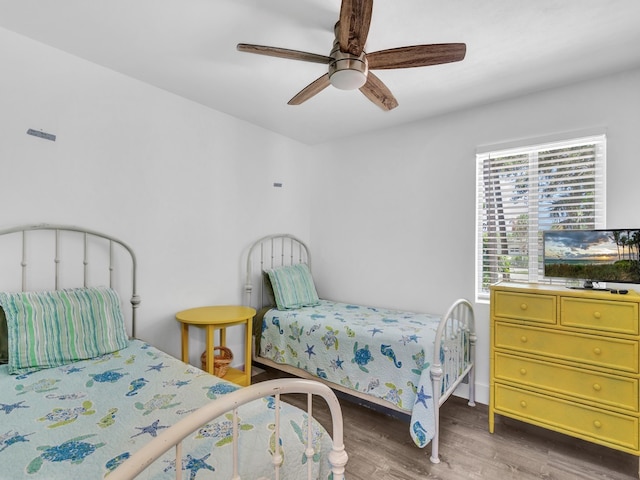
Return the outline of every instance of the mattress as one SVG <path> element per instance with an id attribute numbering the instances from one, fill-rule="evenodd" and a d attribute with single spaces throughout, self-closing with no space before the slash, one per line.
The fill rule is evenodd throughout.
<path id="1" fill-rule="evenodd" d="M 203 405 L 240 387 L 184 363 L 141 341 L 132 340 L 125 349 L 100 357 L 22 375 L 9 375 L 5 364 L 0 367 L 0 478 L 40 478 L 50 480 L 76 478 L 104 478 L 135 451 L 166 428 Z M 239 407 L 241 478 L 272 477 L 272 453 L 275 445 L 273 399 L 267 398 Z M 231 478 L 232 466 L 231 421 L 223 416 L 204 426 L 185 440 L 182 461 L 185 479 Z M 282 403 L 280 442 L 284 451 L 283 478 L 296 479 L 306 477 L 307 469 L 304 440 L 308 420 L 306 412 Z M 172 452 L 154 464 L 138 477 L 144 479 L 175 478 L 175 463 Z M 322 427 L 313 422 L 315 452 L 331 450 L 330 439 Z M 313 456 L 313 478 L 328 479 L 330 472 L 326 457 Z"/>

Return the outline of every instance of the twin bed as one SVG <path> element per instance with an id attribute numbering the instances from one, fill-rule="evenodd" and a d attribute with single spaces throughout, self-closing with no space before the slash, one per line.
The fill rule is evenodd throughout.
<path id="1" fill-rule="evenodd" d="M 465 300 L 456 301 L 445 315 L 435 316 L 344 304 L 318 299 L 310 269 L 311 258 L 305 245 L 290 235 L 267 236 L 252 245 L 248 253 L 245 289 L 248 304 L 259 308 L 256 360 L 308 379 L 273 380 L 242 388 L 180 361 L 136 338 L 136 315 L 140 303 L 136 282 L 136 258 L 130 246 L 108 235 L 75 227 L 55 225 L 34 225 L 0 230 L 0 307 L 0 372 L 0 461 L 5 478 L 66 479 L 70 478 L 147 479 L 183 478 L 198 479 L 343 479 L 346 461 L 340 405 L 331 387 L 411 415 L 410 431 L 417 446 L 432 444 L 431 461 L 438 462 L 439 408 L 460 383 L 468 379 L 469 405 L 474 403 L 474 334 L 472 306 Z M 332 418 L 329 432 L 313 419 L 312 398 L 316 394 L 328 403 Z M 307 393 L 306 412 L 281 401 L 282 393 Z M 7 260 L 7 252 L 18 251 L 18 261 Z M 121 300 L 129 297 L 131 309 L 121 309 Z"/>
<path id="2" fill-rule="evenodd" d="M 431 462 L 439 463 L 439 408 L 461 383 L 467 381 L 469 405 L 473 406 L 475 398 L 474 381 L 475 334 L 472 304 L 463 299 L 455 300 L 444 315 L 423 314 L 335 302 L 318 298 L 311 272 L 311 255 L 305 243 L 290 234 L 265 236 L 252 244 L 247 255 L 245 290 L 248 304 L 256 308 L 259 314 L 254 323 L 254 361 L 303 377 L 316 379 L 342 392 L 411 416 L 409 431 L 415 444 L 420 447 L 432 444 Z"/>
<path id="3" fill-rule="evenodd" d="M 2 478 L 38 478 L 50 480 L 75 478 L 120 480 L 129 478 L 252 479 L 342 479 L 347 458 L 342 440 L 342 420 L 339 403 L 331 390 L 318 382 L 295 380 L 263 382 L 244 389 L 180 361 L 146 343 L 126 335 L 126 325 L 135 334 L 136 311 L 140 302 L 136 289 L 136 259 L 131 248 L 113 237 L 73 227 L 39 225 L 0 230 L 0 302 L 4 318 L 0 318 L 0 359 L 9 363 L 0 365 L 0 461 Z M 319 395 L 328 402 L 332 417 L 332 438 L 312 417 L 311 395 Z M 283 393 L 306 393 L 309 398 L 307 412 L 279 400 Z M 130 297 L 131 309 L 121 309 L 120 299 Z M 7 254 L 13 250 L 20 255 L 6 261 Z"/>

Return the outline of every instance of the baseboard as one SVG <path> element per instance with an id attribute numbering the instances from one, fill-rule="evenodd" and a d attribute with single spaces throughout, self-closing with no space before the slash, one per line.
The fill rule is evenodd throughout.
<path id="1" fill-rule="evenodd" d="M 489 389 L 488 385 L 480 384 L 476 382 L 475 387 L 475 399 L 476 403 L 487 405 L 489 404 Z M 461 383 L 455 391 L 454 395 L 458 397 L 467 399 L 469 398 L 468 385 L 467 383 Z"/>

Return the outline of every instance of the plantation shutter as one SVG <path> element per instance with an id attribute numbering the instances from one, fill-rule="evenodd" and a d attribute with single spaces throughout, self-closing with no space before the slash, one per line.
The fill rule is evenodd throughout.
<path id="1" fill-rule="evenodd" d="M 604 134 L 570 140 L 501 150 L 477 153 L 477 213 L 476 290 L 477 300 L 488 299 L 490 285 L 499 281 L 524 282 L 536 283 L 543 280 L 542 231 L 552 229 L 582 229 L 605 228 L 605 183 L 606 139 Z"/>

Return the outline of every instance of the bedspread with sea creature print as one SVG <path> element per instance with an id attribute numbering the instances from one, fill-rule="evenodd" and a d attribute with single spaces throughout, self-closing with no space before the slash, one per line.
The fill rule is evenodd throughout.
<path id="1" fill-rule="evenodd" d="M 420 447 L 426 446 L 433 437 L 435 428 L 432 385 L 429 368 L 433 355 L 434 341 L 441 316 L 353 305 L 325 300 L 321 300 L 319 305 L 283 311 L 273 309 L 264 314 L 260 343 L 260 355 L 277 363 L 291 365 L 304 370 L 313 375 L 356 391 L 383 399 L 412 414 L 410 429 L 413 440 Z"/>
<path id="2" fill-rule="evenodd" d="M 6 364 L 0 367 L 0 478 L 81 479 L 103 479 L 136 450 L 175 422 L 209 402 L 240 387 L 185 364 L 147 344 L 134 340 L 123 350 L 105 356 L 19 376 L 8 375 Z M 184 441 L 182 460 L 183 478 L 194 480 L 232 478 L 232 424 L 229 413 L 207 424 Z M 274 400 L 267 398 L 239 407 L 240 431 L 239 453 L 242 478 L 274 477 L 272 456 L 276 442 L 274 430 Z M 325 456 L 321 461 L 317 453 L 309 463 L 303 453 L 308 421 L 306 413 L 282 402 L 280 440 L 284 453 L 282 477 L 293 480 L 305 478 L 310 462 L 316 478 L 325 480 L 331 476 Z M 174 449 L 141 473 L 139 479 L 176 479 Z M 330 440 L 323 428 L 313 422 L 314 450 L 328 452 L 331 448 Z"/>

